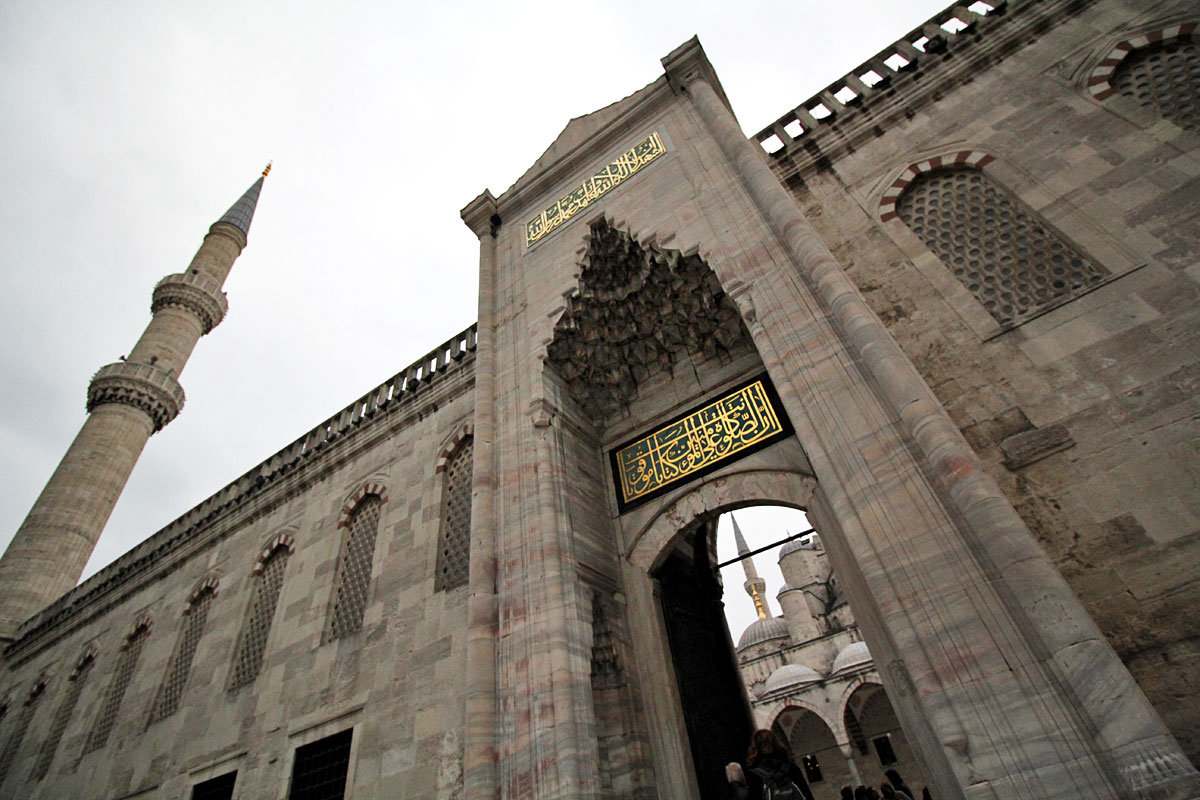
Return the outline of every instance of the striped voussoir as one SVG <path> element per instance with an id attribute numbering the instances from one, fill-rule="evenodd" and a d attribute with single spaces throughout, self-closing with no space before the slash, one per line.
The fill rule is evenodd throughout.
<path id="1" fill-rule="evenodd" d="M 252 576 L 262 574 L 265 563 L 275 551 L 280 547 L 287 547 L 290 553 L 295 551 L 294 537 L 289 532 L 282 532 L 273 537 L 264 547 L 261 551 L 251 572 Z"/>
<path id="2" fill-rule="evenodd" d="M 204 591 L 211 590 L 214 596 L 218 594 L 219 578 L 214 575 L 208 575 L 195 587 L 188 597 L 186 607 L 183 612 L 185 616 L 190 614 L 196 601 Z"/>
<path id="3" fill-rule="evenodd" d="M 1115 45 L 1090 73 L 1087 83 L 1088 92 L 1095 100 L 1104 100 L 1113 95 L 1115 91 L 1111 85 L 1111 79 L 1117 68 L 1131 52 L 1154 44 L 1191 36 L 1197 28 L 1197 22 L 1189 22 L 1169 26 L 1165 28 L 1136 36 Z"/>
<path id="4" fill-rule="evenodd" d="M 149 610 L 143 610 L 137 617 L 131 625 L 125 637 L 121 647 L 122 650 L 126 649 L 138 633 L 143 629 L 147 635 L 152 631 L 154 624 L 153 617 Z"/>
<path id="5" fill-rule="evenodd" d="M 358 505 L 365 496 L 373 494 L 379 496 L 381 504 L 388 503 L 387 487 L 380 483 L 366 482 L 355 492 L 341 510 L 337 527 L 339 529 L 350 526 L 350 519 Z"/>
<path id="6" fill-rule="evenodd" d="M 887 221 L 897 217 L 896 206 L 898 199 L 909 185 L 918 175 L 946 166 L 959 166 L 982 167 L 994 161 L 994 157 L 981 151 L 964 150 L 927 159 L 908 166 L 885 191 L 880 201 L 879 211 L 881 221 Z"/>
<path id="7" fill-rule="evenodd" d="M 468 438 L 473 436 L 473 423 L 465 423 L 460 430 L 456 432 L 452 438 L 448 441 L 445 447 L 440 453 L 437 460 L 435 470 L 435 474 L 443 473 L 446 469 L 450 458 L 458 446 Z"/>
<path id="8" fill-rule="evenodd" d="M 75 663 L 75 665 L 68 677 L 70 680 L 74 680 L 90 661 L 94 660 L 98 655 L 99 649 L 95 642 L 88 644 Z"/>

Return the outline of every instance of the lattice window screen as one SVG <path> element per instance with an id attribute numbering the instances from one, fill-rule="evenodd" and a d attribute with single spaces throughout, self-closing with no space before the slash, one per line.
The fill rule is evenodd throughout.
<path id="1" fill-rule="evenodd" d="M 327 639 L 335 639 L 357 631 L 361 628 L 370 586 L 373 555 L 381 511 L 381 497 L 371 494 L 362 498 L 354 512 L 349 526 L 350 532 L 345 543 L 339 568 Z"/>
<path id="2" fill-rule="evenodd" d="M 256 582 L 254 599 L 238 645 L 229 684 L 230 691 L 255 680 L 261 667 L 266 644 L 283 581 L 284 572 L 290 551 L 286 546 L 280 546 L 268 557 Z"/>
<path id="3" fill-rule="evenodd" d="M 141 651 L 149 632 L 148 628 L 143 626 L 138 628 L 129 638 L 119 656 L 113 679 L 85 748 L 84 752 L 88 753 L 104 747 L 113 728 L 125 693 L 132 679 Z"/>
<path id="4" fill-rule="evenodd" d="M 192 603 L 184 624 L 177 647 L 177 651 L 162 685 L 151 713 L 150 722 L 152 723 L 174 714 L 178 709 L 198 644 L 204 628 L 211 604 L 215 596 L 214 591 L 210 588 L 201 592 Z"/>
<path id="5" fill-rule="evenodd" d="M 233 771 L 192 786 L 191 800 L 231 800 L 236 783 L 237 772 Z"/>
<path id="6" fill-rule="evenodd" d="M 1089 262 L 1074 248 L 1007 197 L 982 172 L 968 168 L 949 168 L 921 174 L 909 185 L 897 204 L 898 215 L 926 244 L 1002 325 L 1009 328 L 1102 282 L 1108 273 Z"/>
<path id="7" fill-rule="evenodd" d="M 353 729 L 348 729 L 296 749 L 289 800 L 339 800 L 343 798 L 349 763 Z"/>
<path id="8" fill-rule="evenodd" d="M 435 591 L 450 590 L 466 584 L 469 576 L 469 563 L 471 512 L 471 493 L 473 450 L 473 437 L 468 437 L 461 442 L 447 463 L 444 478 L 440 537 L 435 582 Z"/>
<path id="9" fill-rule="evenodd" d="M 1110 84 L 1115 91 L 1131 98 L 1147 111 L 1167 119 L 1185 129 L 1200 130 L 1200 48 L 1192 39 L 1176 39 L 1171 41 L 1135 50 L 1124 59 L 1113 75 Z"/>
<path id="10" fill-rule="evenodd" d="M 67 692 L 58 708 L 49 733 L 41 745 L 32 775 L 33 779 L 39 781 L 46 775 L 53 760 L 59 743 L 77 704 L 81 692 L 94 663 L 94 657 L 88 656 L 78 666 L 69 682 Z"/>
<path id="11" fill-rule="evenodd" d="M 29 698 L 22 708 L 15 727 L 0 751 L 0 786 L 2 786 L 7 776 L 21 745 L 38 703 L 45 691 L 45 683 L 40 683 L 34 687 Z"/>

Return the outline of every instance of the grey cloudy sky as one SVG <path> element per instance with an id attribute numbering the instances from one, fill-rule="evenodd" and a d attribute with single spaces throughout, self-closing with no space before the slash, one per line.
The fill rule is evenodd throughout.
<path id="1" fill-rule="evenodd" d="M 200 342 L 181 379 L 188 403 L 180 417 L 150 441 L 87 569 L 91 573 L 476 319 L 477 243 L 457 212 L 486 187 L 498 195 L 532 163 L 571 118 L 608 105 L 659 77 L 661 56 L 698 33 L 747 134 L 757 131 L 948 5 L 945 0 L 862 0 L 836 3 L 626 2 L 534 3 L 93 2 L 9 0 L 0 5 L 0 259 L 5 278 L 0 303 L 0 546 L 8 542 L 84 419 L 85 386 L 95 369 L 129 352 L 148 320 L 150 292 L 158 278 L 183 269 L 212 223 L 274 159 L 246 248 L 226 284 L 231 309 L 224 323 Z"/>

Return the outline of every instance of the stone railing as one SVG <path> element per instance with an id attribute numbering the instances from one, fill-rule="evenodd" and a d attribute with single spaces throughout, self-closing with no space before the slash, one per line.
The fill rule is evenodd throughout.
<path id="1" fill-rule="evenodd" d="M 154 288 L 152 296 L 151 311 L 153 313 L 164 307 L 171 306 L 184 308 L 197 315 L 203 326 L 203 333 L 207 334 L 222 321 L 228 309 L 227 296 L 216 281 L 202 274 L 188 272 L 169 275 L 161 279 Z"/>
<path id="2" fill-rule="evenodd" d="M 332 444 L 350 438 L 369 424 L 420 395 L 443 376 L 451 373 L 477 349 L 477 325 L 473 325 L 453 337 L 252 469 L 191 509 L 22 624 L 17 637 L 5 650 L 9 659 L 21 660 L 29 655 L 22 651 L 63 619 L 128 580 L 154 569 L 162 557 L 196 540 L 195 533 L 227 510 L 238 505 L 301 468 L 306 461 Z"/>
<path id="3" fill-rule="evenodd" d="M 906 36 L 874 56 L 751 137 L 772 157 L 772 168 L 784 182 L 813 168 L 828 168 L 834 159 L 865 141 L 882 135 L 888 127 L 912 116 L 922 108 L 941 99 L 949 90 L 978 76 L 986 68 L 1028 44 L 1066 18 L 1082 10 L 1096 0 L 989 0 L 951 5 Z"/>

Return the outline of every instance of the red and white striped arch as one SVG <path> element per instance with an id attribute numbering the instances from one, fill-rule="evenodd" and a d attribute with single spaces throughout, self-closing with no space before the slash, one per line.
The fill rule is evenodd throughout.
<path id="1" fill-rule="evenodd" d="M 286 547 L 290 553 L 294 553 L 295 547 L 294 538 L 290 532 L 285 531 L 275 535 L 272 539 L 267 542 L 261 550 L 251 573 L 253 575 L 258 575 L 263 572 L 265 563 L 276 550 L 281 547 Z"/>
<path id="2" fill-rule="evenodd" d="M 467 422 L 445 444 L 437 459 L 435 470 L 435 474 L 439 474 L 445 471 L 447 468 L 449 460 L 459 445 L 468 438 L 473 437 L 473 423 Z"/>
<path id="3" fill-rule="evenodd" d="M 1197 22 L 1187 22 L 1173 25 L 1154 31 L 1139 35 L 1118 43 L 1112 49 L 1096 66 L 1090 74 L 1087 83 L 1087 91 L 1095 100 L 1103 100 L 1113 95 L 1115 91 L 1111 85 L 1111 79 L 1117 68 L 1131 52 L 1158 43 L 1179 39 L 1190 38 L 1197 28 Z"/>
<path id="4" fill-rule="evenodd" d="M 183 612 L 185 616 L 190 614 L 197 599 L 207 590 L 211 590 L 214 597 L 218 594 L 219 578 L 215 575 L 206 575 L 195 587 L 189 595 L 186 606 Z"/>
<path id="5" fill-rule="evenodd" d="M 381 483 L 368 481 L 358 488 L 346 501 L 339 515 L 339 520 L 336 527 L 340 529 L 349 527 L 351 518 L 355 510 L 364 497 L 372 494 L 380 496 L 381 505 L 388 502 L 387 486 Z"/>
<path id="6" fill-rule="evenodd" d="M 964 150 L 938 156 L 915 163 L 905 169 L 886 190 L 880 200 L 879 211 L 881 221 L 887 221 L 897 217 L 896 206 L 899 197 L 914 179 L 921 174 L 943 167 L 957 166 L 982 167 L 995 160 L 993 156 L 981 151 L 971 150 Z"/>

